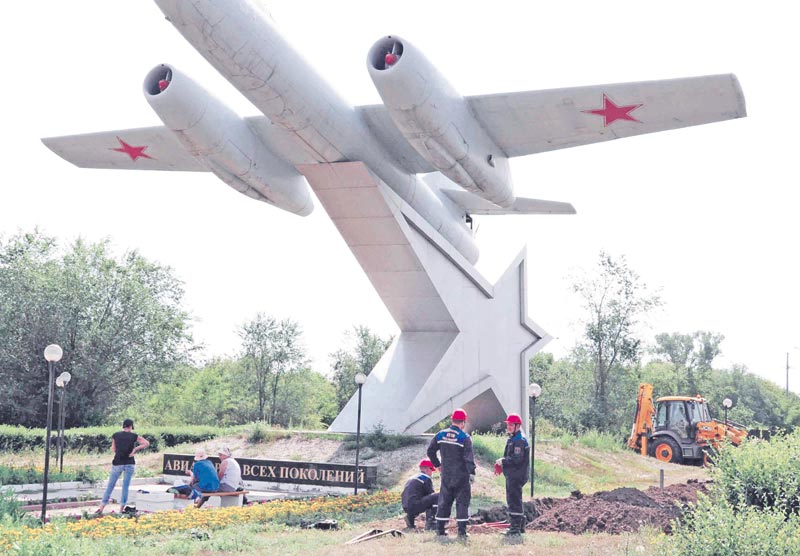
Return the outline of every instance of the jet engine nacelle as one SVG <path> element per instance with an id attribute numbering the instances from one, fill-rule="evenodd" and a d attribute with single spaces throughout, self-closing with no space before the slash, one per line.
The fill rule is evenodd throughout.
<path id="1" fill-rule="evenodd" d="M 287 211 L 303 216 L 310 214 L 314 208 L 307 181 L 293 166 L 271 153 L 242 118 L 186 75 L 178 72 L 171 66 L 162 64 L 150 71 L 144 80 L 144 91 L 147 100 L 164 124 L 175 133 L 182 144 L 212 172 L 230 186 L 249 197 L 267 202 Z"/>
<path id="2" fill-rule="evenodd" d="M 409 143 L 434 167 L 453 181 L 468 190 L 501 207 L 511 206 L 515 199 L 508 160 L 473 115 L 466 101 L 446 80 L 417 48 L 396 36 L 387 36 L 375 43 L 368 53 L 368 71 L 394 123 Z"/>

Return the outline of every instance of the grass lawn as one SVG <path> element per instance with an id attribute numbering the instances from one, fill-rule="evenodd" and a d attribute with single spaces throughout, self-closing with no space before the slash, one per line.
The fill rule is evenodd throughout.
<path id="1" fill-rule="evenodd" d="M 359 514 L 346 513 L 339 516 L 341 529 L 336 531 L 307 530 L 286 526 L 282 519 L 246 523 L 233 521 L 219 527 L 167 528 L 141 532 L 134 537 L 113 533 L 97 538 L 77 537 L 63 525 L 57 525 L 55 531 L 36 541 L 18 543 L 11 553 L 21 555 L 101 555 L 119 553 L 130 555 L 175 554 L 209 555 L 224 554 L 326 555 L 461 554 L 629 555 L 646 555 L 664 552 L 658 545 L 665 537 L 656 531 L 646 529 L 637 533 L 622 535 L 595 534 L 578 536 L 562 533 L 528 533 L 522 546 L 503 546 L 500 533 L 473 535 L 466 547 L 457 543 L 440 546 L 431 534 L 413 534 L 398 538 L 378 539 L 355 545 L 344 545 L 346 541 L 373 528 L 397 527 L 397 516 L 387 520 L 387 507 Z M 566 497 L 575 489 L 590 493 L 624 486 L 646 488 L 657 484 L 659 468 L 666 469 L 666 484 L 684 482 L 690 478 L 707 478 L 707 472 L 701 468 L 664 464 L 622 449 L 607 437 L 584 438 L 565 437 L 540 440 L 536 445 L 536 496 Z M 250 442 L 247 434 L 240 433 L 229 437 L 216 439 L 208 445 L 227 444 L 243 456 L 265 459 L 300 459 L 314 461 L 347 458 L 351 455 L 344 444 L 347 439 L 321 434 L 290 434 L 256 443 Z M 493 475 L 492 464 L 502 453 L 506 437 L 475 435 L 474 441 L 478 465 L 471 510 L 502 505 L 505 498 L 504 479 Z M 394 482 L 385 485 L 396 496 L 424 453 L 423 443 L 391 452 L 379 452 L 373 461 L 393 472 L 386 477 Z M 107 474 L 110 454 L 68 453 L 64 462 L 71 466 L 88 466 Z M 36 450 L 17 454 L 0 454 L 0 464 L 41 466 L 43 452 Z M 145 453 L 137 457 L 137 475 L 156 474 L 161 470 L 161 453 Z M 196 445 L 188 444 L 166 450 L 179 453 L 193 453 Z M 438 489 L 438 474 L 433 477 Z M 391 511 L 401 514 L 398 506 Z"/>

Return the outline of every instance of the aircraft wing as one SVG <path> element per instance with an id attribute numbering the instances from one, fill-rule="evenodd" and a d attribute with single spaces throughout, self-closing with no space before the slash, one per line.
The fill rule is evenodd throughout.
<path id="1" fill-rule="evenodd" d="M 394 124 L 385 106 L 381 105 L 373 105 L 357 106 L 356 110 L 364 120 L 380 142 L 393 154 L 397 162 L 406 170 L 411 173 L 428 173 L 438 171 L 417 152 L 408 142 Z"/>
<path id="2" fill-rule="evenodd" d="M 449 189 L 441 189 L 441 192 L 458 205 L 464 208 L 469 214 L 480 215 L 535 214 L 543 215 L 548 214 L 576 214 L 572 203 L 517 197 L 512 205 L 506 208 L 500 207 L 482 198 L 463 190 Z"/>
<path id="3" fill-rule="evenodd" d="M 524 92 L 466 97 L 475 116 L 508 157 L 521 156 L 626 137 L 737 118 L 746 117 L 744 96 L 737 78 L 732 74 Z"/>
<path id="4" fill-rule="evenodd" d="M 161 126 L 46 138 L 42 139 L 43 143 L 54 152 L 69 162 L 81 168 L 187 171 L 209 171 L 193 157 L 168 128 Z"/>

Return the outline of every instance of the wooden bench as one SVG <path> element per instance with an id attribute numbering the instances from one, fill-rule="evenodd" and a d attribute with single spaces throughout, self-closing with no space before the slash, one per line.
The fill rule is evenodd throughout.
<path id="1" fill-rule="evenodd" d="M 206 492 L 202 493 L 202 497 L 209 497 L 216 496 L 220 497 L 220 507 L 241 506 L 243 498 L 238 497 L 248 495 L 250 491 L 242 490 L 244 491 L 224 492 Z"/>

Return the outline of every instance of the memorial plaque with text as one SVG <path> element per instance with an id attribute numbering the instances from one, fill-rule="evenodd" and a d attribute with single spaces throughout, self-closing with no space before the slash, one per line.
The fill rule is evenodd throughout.
<path id="1" fill-rule="evenodd" d="M 242 468 L 242 481 L 254 481 L 339 487 L 353 487 L 355 478 L 355 465 L 293 461 L 261 460 L 242 458 L 235 458 Z M 164 475 L 185 475 L 191 468 L 195 458 L 191 455 L 173 454 L 164 454 L 163 471 Z M 358 465 L 358 488 L 374 488 L 377 483 L 377 466 Z M 221 461 L 216 457 L 208 458 L 218 470 Z"/>

